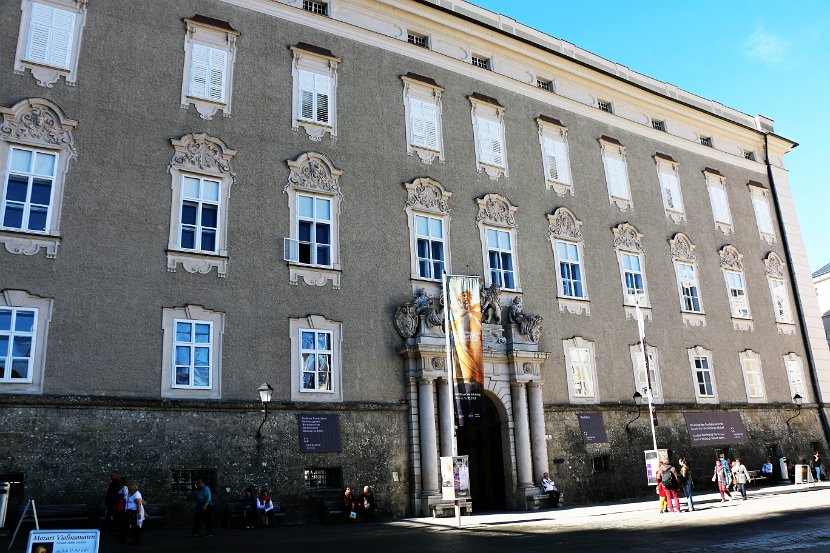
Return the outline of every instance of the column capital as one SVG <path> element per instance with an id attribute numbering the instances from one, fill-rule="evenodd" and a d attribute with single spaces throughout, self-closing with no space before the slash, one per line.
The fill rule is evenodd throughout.
<path id="1" fill-rule="evenodd" d="M 525 384 L 526 386 L 527 382 L 521 381 L 511 381 L 510 384 L 511 389 L 516 390 L 521 389 L 525 389 Z"/>
<path id="2" fill-rule="evenodd" d="M 424 385 L 430 384 L 434 383 L 437 379 L 437 377 L 431 376 L 421 376 L 417 378 L 419 384 Z"/>
<path id="3" fill-rule="evenodd" d="M 528 388 L 537 388 L 541 389 L 543 386 L 544 382 L 543 381 L 539 381 L 533 380 L 535 381 L 527 381 L 527 384 Z"/>

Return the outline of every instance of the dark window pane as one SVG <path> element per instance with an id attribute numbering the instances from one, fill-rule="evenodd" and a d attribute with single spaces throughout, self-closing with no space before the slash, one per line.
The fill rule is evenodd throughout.
<path id="1" fill-rule="evenodd" d="M 301 263 L 312 263 L 311 254 L 312 250 L 310 244 L 301 242 L 298 246 L 298 261 Z"/>
<path id="2" fill-rule="evenodd" d="M 514 281 L 514 276 L 512 271 L 509 272 L 505 271 L 504 274 L 504 287 L 510 289 L 511 289 L 515 288 Z"/>
<path id="3" fill-rule="evenodd" d="M 216 252 L 216 247 L 215 243 L 216 239 L 216 234 L 214 230 L 202 230 L 201 251 Z"/>
<path id="4" fill-rule="evenodd" d="M 194 229 L 188 228 L 186 229 L 182 229 L 181 238 L 181 247 L 187 249 L 193 249 L 195 245 L 195 233 Z"/>
<path id="5" fill-rule="evenodd" d="M 444 265 L 443 261 L 436 261 L 433 265 L 434 269 L 433 278 L 441 278 L 442 275 L 444 270 Z"/>
<path id="6" fill-rule="evenodd" d="M 202 218 L 201 223 L 203 227 L 216 228 L 217 226 L 217 206 L 211 205 L 202 205 Z"/>
<path id="7" fill-rule="evenodd" d="M 425 259 L 420 259 L 418 264 L 419 270 L 419 276 L 423 278 L 432 278 L 432 275 L 430 273 L 430 264 L 429 260 Z"/>
<path id="8" fill-rule="evenodd" d="M 300 221 L 298 229 L 298 240 L 301 242 L 312 242 L 312 223 L 307 221 Z"/>
<path id="9" fill-rule="evenodd" d="M 182 206 L 181 223 L 185 225 L 196 225 L 197 221 L 197 214 L 198 204 L 191 202 L 183 202 Z"/>
<path id="10" fill-rule="evenodd" d="M 499 253 L 495 251 L 491 251 L 488 253 L 489 261 L 489 265 L 491 269 L 500 269 L 500 264 Z"/>
<path id="11" fill-rule="evenodd" d="M 6 200 L 8 201 L 25 202 L 28 189 L 28 178 L 14 175 L 10 175 L 7 184 Z"/>
<path id="12" fill-rule="evenodd" d="M 30 210 L 28 225 L 28 230 L 39 231 L 44 231 L 46 227 L 46 222 L 48 211 L 47 207 L 40 207 L 32 206 Z"/>
<path id="13" fill-rule="evenodd" d="M 512 260 L 512 255 L 509 253 L 501 253 L 502 265 L 502 269 L 508 271 L 513 271 Z"/>
<path id="14" fill-rule="evenodd" d="M 11 205 L 7 205 L 6 207 L 3 226 L 10 228 L 22 228 L 23 210 L 22 206 L 15 204 Z"/>
<path id="15" fill-rule="evenodd" d="M 429 241 L 422 239 L 417 239 L 417 256 L 420 258 L 427 258 L 429 255 Z"/>
<path id="16" fill-rule="evenodd" d="M 317 245 L 317 256 L 316 263 L 320 265 L 330 265 L 330 247 L 327 245 Z"/>
<path id="17" fill-rule="evenodd" d="M 443 246 L 443 242 L 432 242 L 432 258 L 437 261 L 444 259 Z"/>
<path id="18" fill-rule="evenodd" d="M 316 223 L 316 243 L 321 244 L 331 244 L 330 235 L 330 225 L 322 223 Z"/>
<path id="19" fill-rule="evenodd" d="M 33 182 L 30 203 L 48 206 L 50 202 L 51 190 L 51 181 L 42 179 L 34 179 Z"/>

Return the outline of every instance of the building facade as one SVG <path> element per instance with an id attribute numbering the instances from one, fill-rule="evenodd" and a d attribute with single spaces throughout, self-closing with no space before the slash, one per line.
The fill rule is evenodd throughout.
<path id="1" fill-rule="evenodd" d="M 438 456 L 457 448 L 471 457 L 473 509 L 526 509 L 544 470 L 550 470 L 570 501 L 636 496 L 646 492 L 642 455 L 652 445 L 647 416 L 638 418 L 632 395 L 651 386 L 658 408 L 657 445 L 687 455 L 705 481 L 713 454 L 726 448 L 753 466 L 768 456 L 800 457 L 815 446 L 826 452 L 827 428 L 821 397 L 830 388 L 830 360 L 783 159 L 796 143 L 775 134 L 771 119 L 753 117 L 640 74 L 469 3 L 417 1 L 196 0 L 173 2 L 23 0 L 0 5 L 10 31 L 0 37 L 0 170 L 3 176 L 0 218 L 0 399 L 5 465 L 1 477 L 18 483 L 16 494 L 46 502 L 98 502 L 111 469 L 138 480 L 151 502 L 165 505 L 170 518 L 185 517 L 193 480 L 207 477 L 221 502 L 239 497 L 246 486 L 269 487 L 296 521 L 314 517 L 322 500 L 340 496 L 342 485 L 373 485 L 387 516 L 429 512 L 440 501 Z M 440 288 L 442 272 L 482 276 L 488 313 L 484 334 L 487 401 L 483 424 L 454 431 L 449 416 Z M 684 416 L 690 413 L 739 413 L 750 439 L 741 443 L 693 447 Z M 578 421 L 585 414 L 602 418 L 607 440 L 587 444 Z M 275 389 L 265 420 L 256 390 L 263 381 Z M 638 311 L 645 317 L 648 371 L 640 347 Z M 796 418 L 792 397 L 806 398 Z"/>
<path id="2" fill-rule="evenodd" d="M 816 290 L 818 301 L 819 311 L 821 315 L 828 343 L 830 343 L 830 264 L 828 264 L 813 273 L 812 275 Z"/>

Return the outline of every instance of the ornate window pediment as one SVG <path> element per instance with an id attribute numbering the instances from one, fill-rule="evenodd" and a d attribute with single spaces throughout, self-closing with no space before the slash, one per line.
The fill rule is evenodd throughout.
<path id="1" fill-rule="evenodd" d="M 684 323 L 691 326 L 707 326 L 701 300 L 697 259 L 695 252 L 695 246 L 691 241 L 688 236 L 683 233 L 677 233 L 673 238 L 668 240 L 671 255 L 675 270 L 680 301 L 682 318 Z"/>
<path id="2" fill-rule="evenodd" d="M 488 194 L 481 198 L 476 200 L 479 210 L 476 219 L 477 222 L 489 225 L 516 228 L 515 214 L 517 207 L 512 205 L 508 199 L 498 194 Z"/>
<path id="3" fill-rule="evenodd" d="M 695 262 L 697 259 L 694 251 L 696 247 L 691 242 L 688 236 L 683 233 L 676 233 L 673 239 L 669 239 L 670 251 L 673 260 L 680 261 Z"/>
<path id="4" fill-rule="evenodd" d="M 558 300 L 560 312 L 567 311 L 572 314 L 581 314 L 590 315 L 590 304 L 585 273 L 583 233 L 581 229 L 582 223 L 570 209 L 561 207 L 546 216 L 549 223 L 548 236 L 550 240 L 554 258 L 557 283 Z"/>
<path id="5" fill-rule="evenodd" d="M 619 249 L 638 252 L 643 252 L 642 240 L 643 236 L 634 226 L 628 223 L 622 223 L 612 229 L 614 236 L 614 240 L 613 244 L 615 249 Z"/>
<path id="6" fill-rule="evenodd" d="M 440 281 L 443 271 L 451 271 L 450 228 L 451 217 L 448 201 L 452 195 L 437 181 L 427 178 L 419 178 L 410 183 L 404 183 L 406 194 L 405 209 L 409 230 L 410 242 L 411 274 L 413 293 L 417 288 L 426 287 L 434 295 L 440 294 Z"/>
<path id="7" fill-rule="evenodd" d="M 476 219 L 479 228 L 482 247 L 485 286 L 497 285 L 503 290 L 516 293 L 521 292 L 519 273 L 517 263 L 518 256 L 517 243 L 517 226 L 515 216 L 517 209 L 508 199 L 498 194 L 488 194 L 476 200 L 479 208 Z"/>
<path id="8" fill-rule="evenodd" d="M 767 276 L 778 278 L 785 278 L 786 274 L 786 265 L 776 252 L 770 252 L 764 260 L 765 270 Z"/>
<path id="9" fill-rule="evenodd" d="M 719 251 L 721 268 L 738 271 L 743 271 L 743 263 L 742 265 L 743 256 L 733 245 L 726 245 Z"/>
<path id="10" fill-rule="evenodd" d="M 581 229 L 583 223 L 577 219 L 574 213 L 566 207 L 560 207 L 553 213 L 547 215 L 549 224 L 548 237 L 558 238 L 566 240 L 578 241 L 582 240 L 583 236 Z"/>

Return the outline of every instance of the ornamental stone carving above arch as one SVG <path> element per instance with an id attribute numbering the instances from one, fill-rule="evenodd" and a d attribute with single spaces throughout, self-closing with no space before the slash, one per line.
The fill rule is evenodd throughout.
<path id="1" fill-rule="evenodd" d="M 549 222 L 548 237 L 558 238 L 568 240 L 582 240 L 583 236 L 581 229 L 583 223 L 577 219 L 574 213 L 566 207 L 560 207 L 551 214 L 546 215 Z"/>
<path id="2" fill-rule="evenodd" d="M 290 189 L 336 195 L 342 199 L 342 195 L 339 183 L 339 179 L 342 174 L 342 170 L 338 170 L 325 155 L 315 152 L 302 153 L 296 160 L 288 160 L 287 163 L 290 169 L 290 174 L 284 192 Z"/>
<path id="3" fill-rule="evenodd" d="M 229 178 L 231 182 L 235 182 L 235 175 L 231 167 L 231 161 L 237 152 L 231 149 L 220 139 L 206 133 L 186 134 L 182 138 L 170 140 L 175 152 L 168 167 L 168 172 L 175 169 L 217 176 L 221 178 Z"/>
<path id="4" fill-rule="evenodd" d="M 721 259 L 720 264 L 722 268 L 739 271 L 743 271 L 743 266 L 742 262 L 743 256 L 732 244 L 724 246 L 719 252 L 720 258 Z"/>
<path id="5" fill-rule="evenodd" d="M 406 208 L 413 208 L 418 210 L 443 214 L 449 214 L 450 210 L 448 204 L 448 200 L 453 195 L 442 186 L 439 182 L 429 178 L 419 178 L 410 183 L 404 183 L 407 192 L 406 203 Z"/>
<path id="6" fill-rule="evenodd" d="M 476 222 L 497 226 L 512 228 L 516 229 L 515 213 L 518 209 L 508 199 L 498 194 L 488 194 L 483 197 L 476 200 L 479 207 L 478 213 L 476 217 Z"/>
<path id="7" fill-rule="evenodd" d="M 72 159 L 76 157 L 73 132 L 79 121 L 69 119 L 57 105 L 48 100 L 40 98 L 23 99 L 10 108 L 0 108 L 0 113 L 3 119 L 0 125 L 0 138 L 7 141 L 37 147 L 67 151 Z"/>
<path id="8" fill-rule="evenodd" d="M 644 252 L 642 241 L 643 235 L 634 226 L 626 222 L 612 228 L 614 239 L 613 245 L 615 249 L 621 249 L 631 251 Z"/>
<path id="9" fill-rule="evenodd" d="M 766 275 L 783 279 L 786 275 L 786 265 L 776 252 L 770 252 L 764 260 Z"/>
<path id="10" fill-rule="evenodd" d="M 694 251 L 696 247 L 691 241 L 688 236 L 681 232 L 675 234 L 674 238 L 668 240 L 671 256 L 674 261 L 696 262 L 696 257 Z"/>

